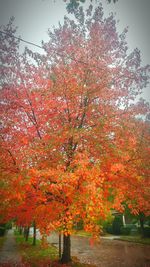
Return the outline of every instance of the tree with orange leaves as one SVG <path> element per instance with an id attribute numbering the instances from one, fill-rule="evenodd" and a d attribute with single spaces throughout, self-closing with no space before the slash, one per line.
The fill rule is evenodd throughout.
<path id="1" fill-rule="evenodd" d="M 142 162 L 138 159 L 134 161 L 137 151 L 141 151 L 143 143 L 140 143 L 135 133 L 141 123 L 136 119 L 137 115 L 147 116 L 149 109 L 149 105 L 141 100 L 135 104 L 136 98 L 148 81 L 149 66 L 140 67 L 140 52 L 136 48 L 131 54 L 127 54 L 126 31 L 119 35 L 116 30 L 115 20 L 112 15 L 107 18 L 103 18 L 103 10 L 101 4 L 95 9 L 90 5 L 85 15 L 81 7 L 75 12 L 76 22 L 65 17 L 64 24 L 49 32 L 49 43 L 43 43 L 44 54 L 40 55 L 27 51 L 36 61 L 36 65 L 29 63 L 26 52 L 20 59 L 17 71 L 17 81 L 15 86 L 9 85 L 1 90 L 2 100 L 1 105 L 1 114 L 3 123 L 2 138 L 8 143 L 22 174 L 22 181 L 18 181 L 18 186 L 22 185 L 24 207 L 33 204 L 33 217 L 41 231 L 51 231 L 56 228 L 64 233 L 62 262 L 66 263 L 71 260 L 70 249 L 70 236 L 75 221 L 83 219 L 85 230 L 92 232 L 96 236 L 100 231 L 96 223 L 99 218 L 105 218 L 110 209 L 114 208 L 123 211 L 125 201 L 133 211 L 132 199 L 142 196 L 143 192 L 136 169 L 137 165 L 141 169 L 148 154 L 143 151 Z M 34 196 L 33 201 L 28 202 L 28 193 Z M 17 214 L 22 215 L 21 204 Z M 31 212 L 23 213 L 30 218 Z M 148 142 L 147 135 L 144 136 Z"/>

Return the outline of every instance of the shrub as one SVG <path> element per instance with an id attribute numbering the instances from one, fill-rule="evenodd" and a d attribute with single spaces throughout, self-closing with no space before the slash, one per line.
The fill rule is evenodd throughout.
<path id="1" fill-rule="evenodd" d="M 112 224 L 113 234 L 118 235 L 122 234 L 121 233 L 121 227 L 123 226 L 122 217 L 118 216 L 116 216 Z"/>
<path id="2" fill-rule="evenodd" d="M 126 226 L 122 226 L 120 230 L 122 235 L 129 235 L 131 230 L 131 228 Z"/>
<path id="3" fill-rule="evenodd" d="M 137 226 L 134 224 L 127 224 L 126 226 L 131 229 L 137 229 Z"/>
<path id="4" fill-rule="evenodd" d="M 113 229 L 112 224 L 107 224 L 105 227 L 106 232 L 110 234 L 113 234 Z"/>
<path id="5" fill-rule="evenodd" d="M 144 233 L 144 237 L 150 237 L 150 227 L 145 227 L 143 231 Z"/>
<path id="6" fill-rule="evenodd" d="M 12 224 L 13 223 L 10 222 L 6 223 L 5 228 L 5 229 L 10 230 L 8 229 L 12 229 Z"/>
<path id="7" fill-rule="evenodd" d="M 5 232 L 5 227 L 4 226 L 0 226 L 0 236 L 4 236 Z"/>

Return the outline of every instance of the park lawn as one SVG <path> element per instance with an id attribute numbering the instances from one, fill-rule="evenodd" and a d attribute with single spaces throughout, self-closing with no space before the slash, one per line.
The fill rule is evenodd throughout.
<path id="1" fill-rule="evenodd" d="M 149 245 L 150 245 L 150 238 L 143 238 L 140 236 L 120 236 L 118 240 L 126 241 L 131 242 L 143 244 L 146 245 L 144 244 Z"/>
<path id="2" fill-rule="evenodd" d="M 47 246 L 42 245 L 40 240 L 36 240 L 36 244 L 34 247 L 32 244 L 32 238 L 30 237 L 29 236 L 28 241 L 25 241 L 24 237 L 19 235 L 16 235 L 16 240 L 19 250 L 19 252 L 22 258 L 23 263 L 27 263 L 32 267 L 41 266 L 46 267 L 50 262 L 58 259 L 58 253 L 57 249 L 53 246 Z"/>
<path id="3" fill-rule="evenodd" d="M 73 235 L 84 237 L 91 237 L 92 235 L 92 234 L 83 230 L 78 230 L 74 232 Z"/>
<path id="4" fill-rule="evenodd" d="M 16 240 L 19 250 L 19 252 L 22 258 L 22 262 L 24 263 L 24 266 L 33 267 L 49 267 L 47 266 L 56 267 L 94 267 L 93 265 L 85 264 L 79 262 L 77 258 L 73 257 L 71 263 L 67 265 L 59 263 L 58 253 L 58 249 L 55 247 L 49 244 L 43 245 L 42 244 L 40 240 L 36 240 L 36 244 L 34 247 L 32 244 L 32 239 L 33 238 L 29 237 L 28 241 L 25 241 L 24 237 L 16 233 Z"/>
<path id="5" fill-rule="evenodd" d="M 1 237 L 0 238 L 0 251 L 2 249 L 4 242 L 6 238 L 7 237 L 3 236 Z"/>

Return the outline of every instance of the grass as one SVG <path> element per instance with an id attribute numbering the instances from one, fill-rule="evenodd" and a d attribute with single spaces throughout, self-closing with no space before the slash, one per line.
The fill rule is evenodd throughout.
<path id="1" fill-rule="evenodd" d="M 79 262 L 77 258 L 73 257 L 72 261 L 71 263 L 67 265 L 59 263 L 58 255 L 58 251 L 57 248 L 51 245 L 47 244 L 42 244 L 40 240 L 37 240 L 36 245 L 37 246 L 32 246 L 32 239 L 33 238 L 29 237 L 28 241 L 25 241 L 24 237 L 20 235 L 15 230 L 16 241 L 18 246 L 19 252 L 22 258 L 23 266 L 32 267 L 80 267 L 94 267 L 94 266 L 87 264 L 83 264 Z"/>
<path id="2" fill-rule="evenodd" d="M 4 242 L 6 238 L 7 237 L 3 236 L 1 237 L 0 238 L 0 251 L 2 249 Z"/>
<path id="3" fill-rule="evenodd" d="M 91 233 L 86 232 L 83 230 L 77 230 L 74 234 L 74 235 L 84 237 L 91 237 L 92 236 Z"/>
<path id="4" fill-rule="evenodd" d="M 143 238 L 140 236 L 120 236 L 118 240 L 126 241 L 131 242 L 138 243 L 146 245 L 150 245 L 150 238 Z"/>
<path id="5" fill-rule="evenodd" d="M 19 251 L 22 258 L 23 262 L 27 263 L 32 267 L 41 266 L 45 267 L 48 266 L 49 262 L 56 260 L 57 260 L 58 256 L 58 253 L 56 248 L 52 246 L 43 245 L 40 240 L 36 240 L 36 244 L 34 247 L 32 244 L 32 239 L 33 238 L 29 237 L 28 241 L 25 241 L 24 237 L 17 234 L 16 237 L 16 241 L 18 245 Z"/>

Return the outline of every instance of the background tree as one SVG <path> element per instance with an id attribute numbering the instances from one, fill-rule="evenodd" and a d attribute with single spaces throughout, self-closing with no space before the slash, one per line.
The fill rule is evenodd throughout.
<path id="1" fill-rule="evenodd" d="M 74 13 L 74 11 L 78 9 L 80 5 L 81 4 L 86 3 L 86 0 L 64 0 L 65 3 L 66 1 L 66 8 L 69 14 L 70 13 Z M 115 3 L 119 0 L 106 0 L 107 3 L 111 3 L 111 2 Z M 91 3 L 96 2 L 96 3 L 99 1 L 95 1 L 91 0 Z"/>

